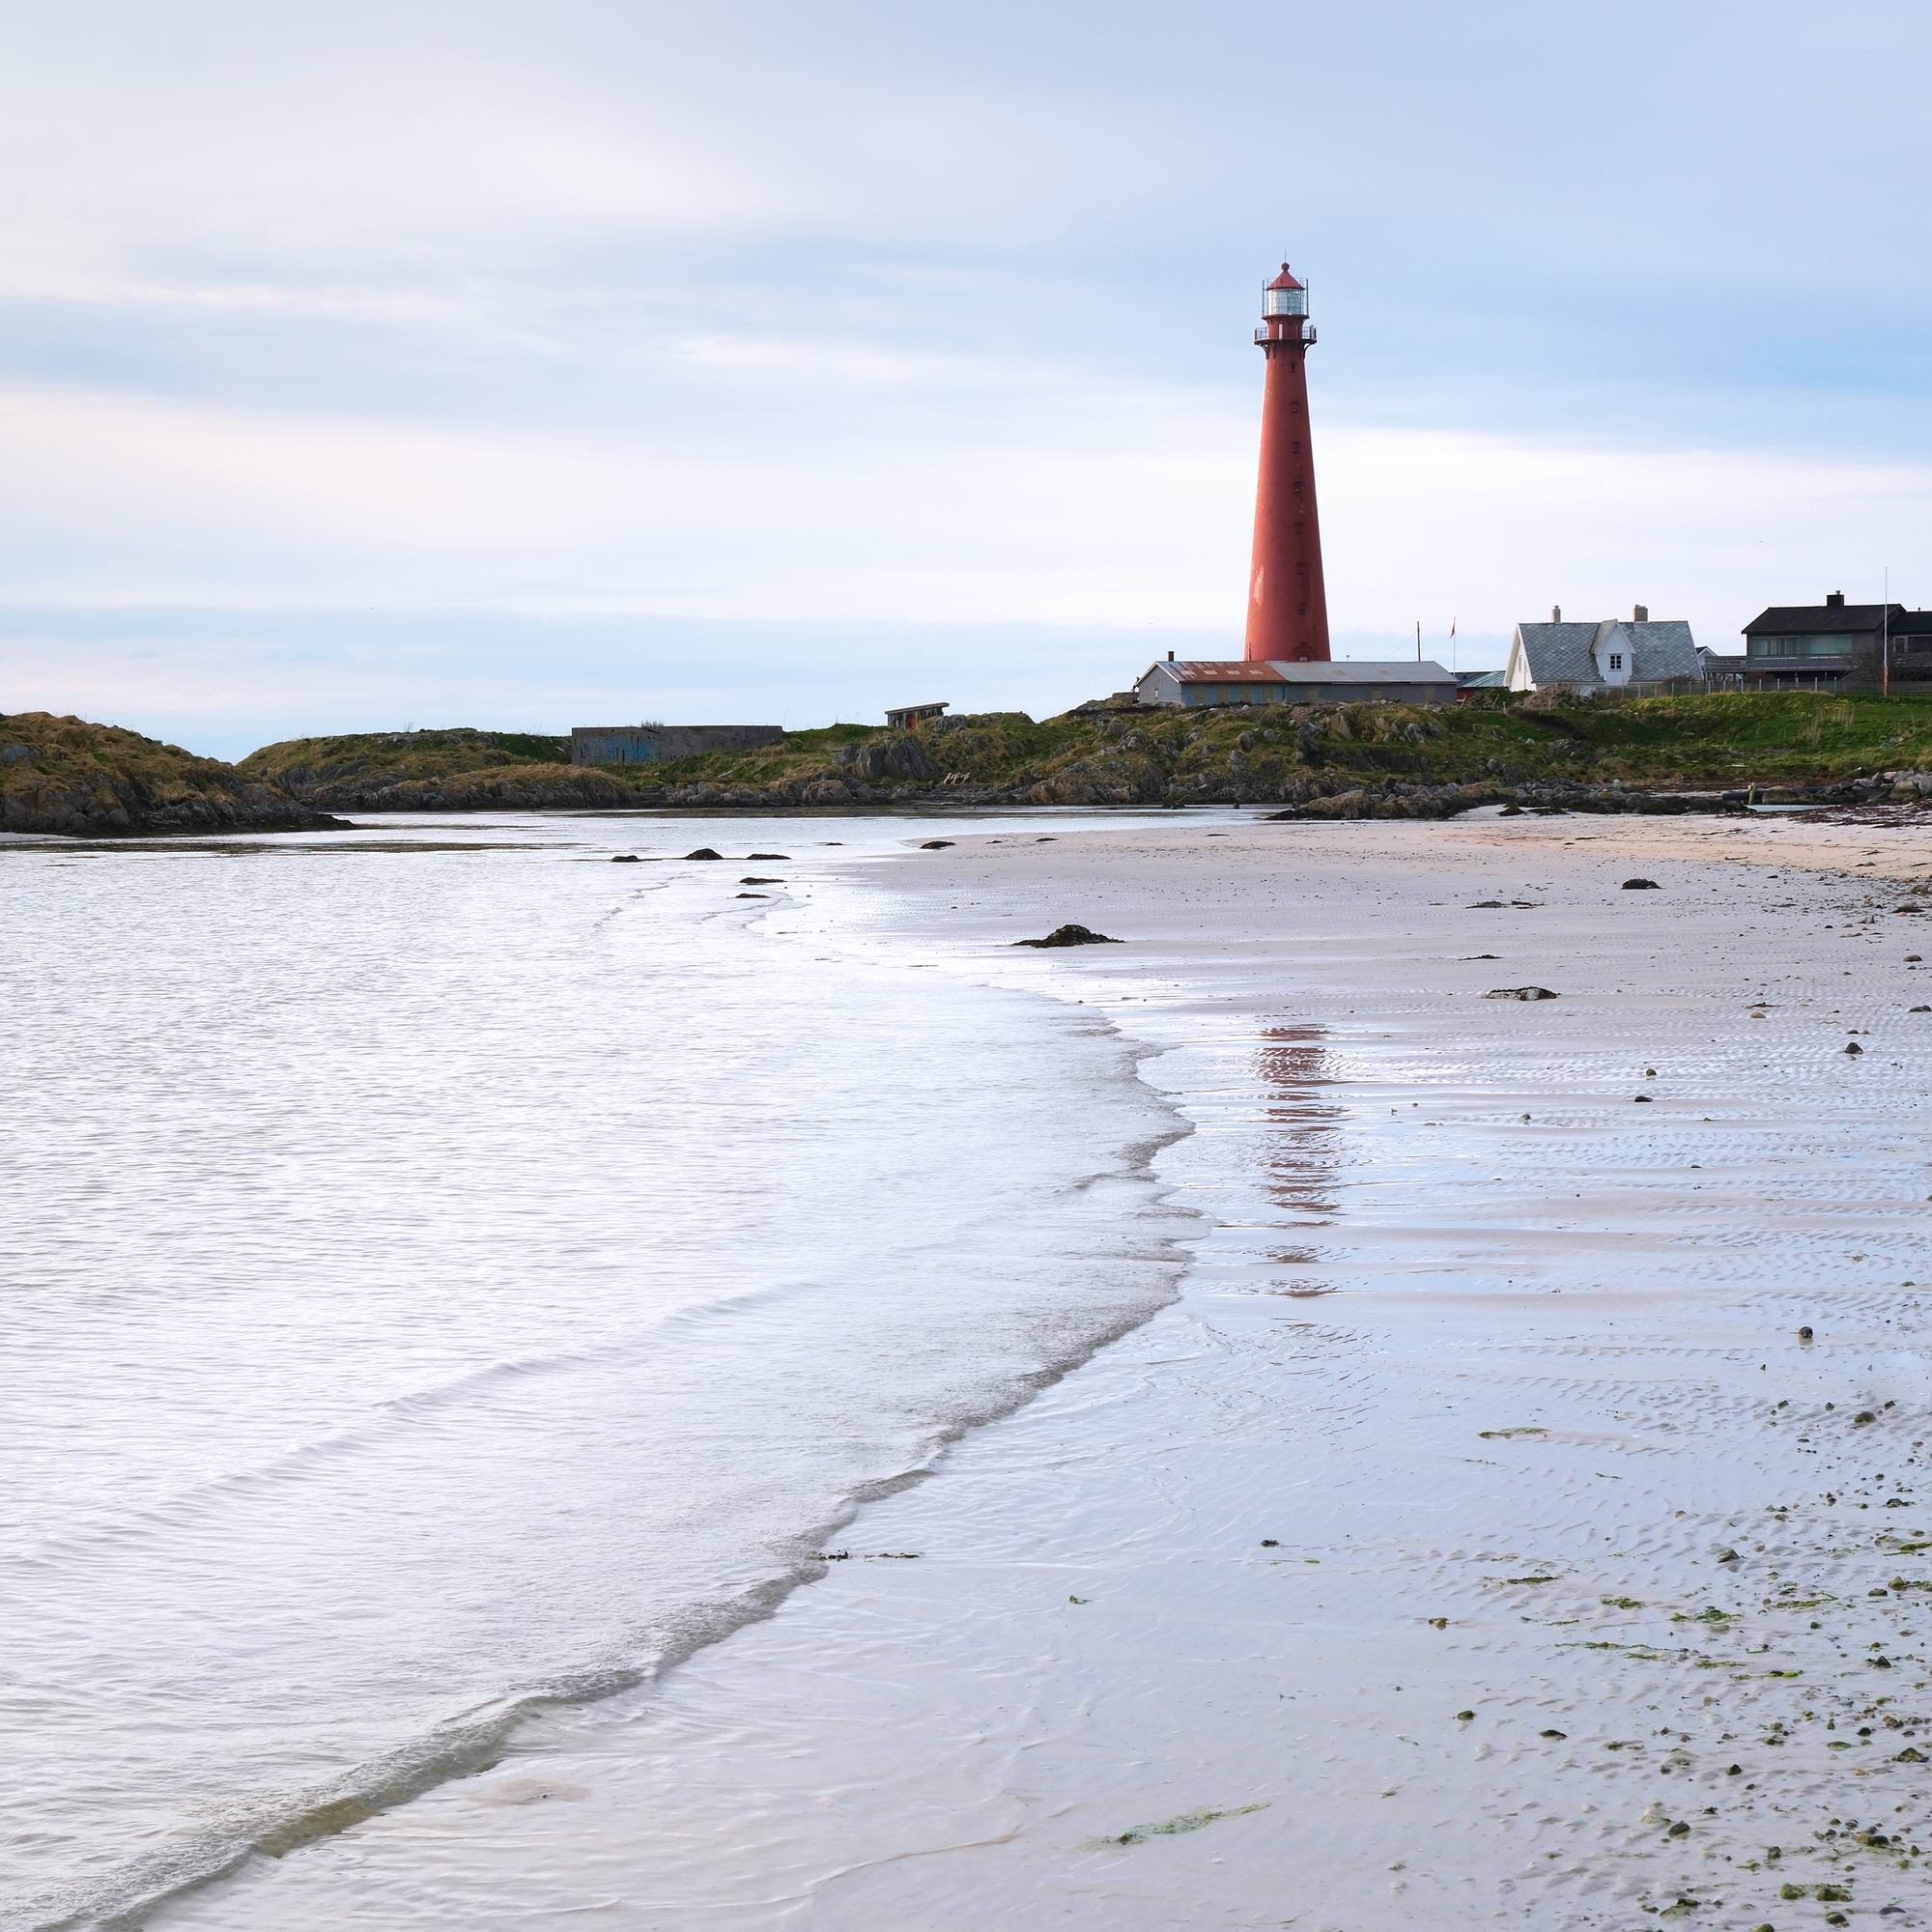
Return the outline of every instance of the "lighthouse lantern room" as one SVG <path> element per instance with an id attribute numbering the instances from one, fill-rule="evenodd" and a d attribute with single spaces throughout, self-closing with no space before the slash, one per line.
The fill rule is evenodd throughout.
<path id="1" fill-rule="evenodd" d="M 1262 324 L 1254 337 L 1266 355 L 1263 425 L 1244 657 L 1247 662 L 1326 662 L 1331 658 L 1309 426 L 1305 355 L 1317 335 L 1308 318 L 1308 292 L 1284 261 L 1278 275 L 1264 288 Z"/>

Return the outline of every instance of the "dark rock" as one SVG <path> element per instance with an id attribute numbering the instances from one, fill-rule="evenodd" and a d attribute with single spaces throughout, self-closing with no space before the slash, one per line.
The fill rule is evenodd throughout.
<path id="1" fill-rule="evenodd" d="M 1652 1096 L 1645 1094 L 1639 1094 L 1634 1097 L 1634 1103 L 1645 1104 L 1653 1103 Z"/>
<path id="2" fill-rule="evenodd" d="M 758 876 L 747 876 L 740 879 L 741 886 L 753 886 L 777 884 L 783 884 L 784 880 Z"/>
<path id="3" fill-rule="evenodd" d="M 876 781 L 883 779 L 928 780 L 938 776 L 938 770 L 918 739 L 913 736 L 902 734 L 839 749 L 838 755 L 842 769 L 849 775 L 867 781 Z"/>
<path id="4" fill-rule="evenodd" d="M 723 855 L 711 848 L 699 848 L 685 856 L 688 861 L 722 861 Z"/>
<path id="5" fill-rule="evenodd" d="M 1066 923 L 1041 939 L 1025 939 L 1012 943 L 1017 946 L 1037 949 L 1069 947 L 1102 943 L 1112 944 L 1124 942 L 1096 933 L 1077 923 Z"/>
<path id="6" fill-rule="evenodd" d="M 1858 1056 L 1862 1054 L 1863 1050 L 1856 1041 L 1849 1041 L 1842 1051 L 1848 1055 Z"/>
<path id="7" fill-rule="evenodd" d="M 954 841 L 940 839 L 924 840 L 920 849 L 928 850 L 946 849 L 952 846 Z"/>
<path id="8" fill-rule="evenodd" d="M 1559 995 L 1549 989 L 1538 986 L 1522 986 L 1524 987 L 1492 989 L 1483 996 L 1491 1000 L 1504 999 L 1521 1001 L 1537 1001 L 1554 999 Z"/>
<path id="9" fill-rule="evenodd" d="M 1642 878 L 1632 878 L 1623 882 L 1621 890 L 1662 890 L 1657 881 Z"/>
<path id="10" fill-rule="evenodd" d="M 1503 909 L 1503 901 L 1493 900 L 1474 902 L 1468 909 Z"/>
<path id="11" fill-rule="evenodd" d="M 614 855 L 610 863 L 642 863 L 637 855 L 630 854 L 628 855 Z"/>
<path id="12" fill-rule="evenodd" d="M 752 852 L 747 855 L 747 860 L 751 862 L 788 862 L 789 855 L 767 852 Z"/>

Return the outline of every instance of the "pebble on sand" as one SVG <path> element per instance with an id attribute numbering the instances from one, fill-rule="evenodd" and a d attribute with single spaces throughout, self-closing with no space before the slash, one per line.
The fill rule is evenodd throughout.
<path id="1" fill-rule="evenodd" d="M 1630 878 L 1623 882 L 1621 890 L 1662 890 L 1658 882 L 1645 878 Z"/>
<path id="2" fill-rule="evenodd" d="M 1537 1001 L 1553 999 L 1559 997 L 1558 993 L 1544 987 L 1531 985 L 1520 987 L 1492 989 L 1483 996 L 1487 999 L 1504 999 L 1521 1001 Z"/>

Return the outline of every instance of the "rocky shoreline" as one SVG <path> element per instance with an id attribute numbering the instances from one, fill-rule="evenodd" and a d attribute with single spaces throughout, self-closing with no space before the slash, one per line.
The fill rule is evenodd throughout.
<path id="1" fill-rule="evenodd" d="M 1448 818 L 1477 808 L 1499 804 L 1523 810 L 1661 814 L 1743 812 L 1753 805 L 1847 806 L 1932 801 L 1932 772 L 1908 771 L 1819 786 L 1755 785 L 1719 790 L 1663 790 L 1611 783 L 1486 781 L 1432 784 L 1388 777 L 1370 786 L 1339 775 L 1306 775 L 1283 783 L 1174 780 L 1155 784 L 1110 784 L 1067 778 L 992 786 L 871 782 L 853 777 L 827 775 L 772 785 L 737 785 L 706 781 L 668 785 L 617 785 L 618 803 L 631 807 L 778 810 L 888 806 L 951 807 L 1075 806 L 1101 807 L 1276 806 L 1272 818 Z"/>
<path id="2" fill-rule="evenodd" d="M 117 728 L 42 712 L 0 717 L 0 830 L 15 834 L 90 838 L 163 834 L 350 829 L 346 822 L 276 786 L 242 775 L 232 766 Z"/>

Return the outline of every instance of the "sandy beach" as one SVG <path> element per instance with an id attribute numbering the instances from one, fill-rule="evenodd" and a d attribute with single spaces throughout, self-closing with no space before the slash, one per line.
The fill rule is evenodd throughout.
<path id="1" fill-rule="evenodd" d="M 1932 830 L 1893 824 L 1479 815 L 1444 824 L 1212 822 L 975 838 L 824 880 L 765 920 L 769 940 L 1078 1001 L 1143 1052 L 1142 1071 L 1191 1130 L 1151 1156 L 1199 1234 L 1180 1297 L 1011 1416 L 964 1437 L 931 1476 L 865 1508 L 810 1588 L 642 1691 L 535 1723 L 504 1763 L 170 1908 L 152 1924 L 929 1928 L 1492 1925 L 1631 1927 L 1662 1916 L 1721 1927 L 1926 1922 L 1932 1833 L 1932 1506 L 1923 1505 L 1931 1210 L 1932 962 L 1906 883 L 1932 872 Z M 1013 948 L 1070 920 L 1126 942 L 1058 952 Z"/>

